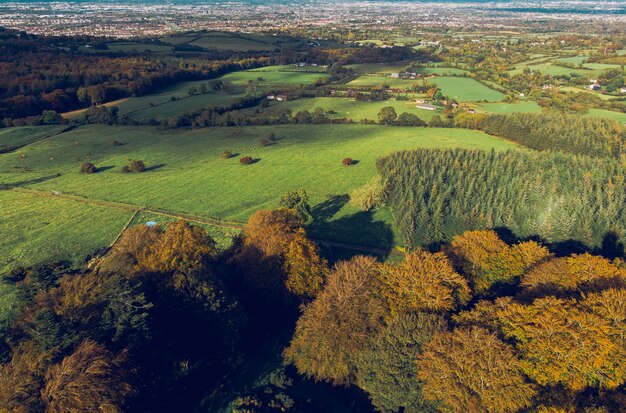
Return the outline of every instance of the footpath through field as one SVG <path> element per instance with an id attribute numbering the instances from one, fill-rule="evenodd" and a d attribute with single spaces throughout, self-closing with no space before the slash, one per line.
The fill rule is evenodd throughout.
<path id="1" fill-rule="evenodd" d="M 121 202 L 100 200 L 81 196 L 21 187 L 12 187 L 11 190 L 18 192 L 31 194 L 44 197 L 50 197 L 59 198 L 92 205 L 96 205 L 122 209 L 134 212 L 133 217 L 140 212 L 145 212 L 165 216 L 172 218 L 185 220 L 190 222 L 224 228 L 237 230 L 241 230 L 244 224 L 243 222 L 224 220 L 188 214 L 173 212 L 155 208 L 151 208 Z M 405 255 L 400 251 L 393 249 L 389 250 L 385 249 L 332 241 L 316 238 L 311 238 L 311 240 L 322 246 L 347 250 L 359 251 L 368 253 L 398 256 Z M 132 222 L 132 218 L 128 222 L 124 229 Z"/>

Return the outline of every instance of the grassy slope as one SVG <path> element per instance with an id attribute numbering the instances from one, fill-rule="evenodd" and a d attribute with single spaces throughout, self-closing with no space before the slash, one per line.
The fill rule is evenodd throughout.
<path id="1" fill-rule="evenodd" d="M 184 82 L 178 83 L 146 96 L 131 98 L 122 102 L 118 106 L 121 114 L 125 114 L 133 119 L 144 120 L 152 118 L 161 119 L 184 114 L 206 107 L 215 106 L 225 106 L 243 96 L 243 86 L 251 84 L 258 88 L 258 92 L 275 87 L 305 84 L 309 84 L 326 75 L 322 73 L 307 73 L 297 70 L 288 71 L 286 66 L 272 66 L 253 70 L 237 72 L 225 75 L 221 79 L 231 82 L 237 86 L 231 94 L 211 93 L 193 96 L 189 96 L 188 91 L 191 87 L 199 88 L 201 84 L 207 84 L 207 80 Z M 171 97 L 175 97 L 180 100 L 171 101 Z M 314 67 L 311 71 L 316 71 Z"/>
<path id="2" fill-rule="evenodd" d="M 22 145 L 53 135 L 61 131 L 66 127 L 55 125 L 50 126 L 28 127 L 13 127 L 0 129 L 0 151 Z"/>
<path id="3" fill-rule="evenodd" d="M 357 64 L 347 65 L 344 67 L 352 69 L 356 73 L 375 73 L 388 74 L 396 72 L 401 72 L 405 70 L 410 66 L 411 62 L 400 62 L 396 63 L 385 64 L 381 63 L 371 63 Z"/>
<path id="4" fill-rule="evenodd" d="M 421 109 L 417 109 L 414 101 L 398 101 L 394 99 L 378 102 L 363 102 L 345 98 L 313 98 L 309 99 L 300 99 L 272 105 L 272 107 L 288 107 L 294 114 L 300 110 L 312 110 L 319 107 L 328 110 L 332 110 L 336 112 L 332 117 L 343 118 L 350 118 L 356 121 L 359 121 L 364 119 L 377 120 L 378 112 L 384 107 L 390 106 L 394 108 L 398 114 L 405 112 L 414 114 L 426 121 L 430 120 L 432 117 L 441 113 Z"/>
<path id="5" fill-rule="evenodd" d="M 130 218 L 133 212 L 114 208 L 87 205 L 76 202 L 9 191 L 0 191 L 0 203 L 2 207 L 0 219 L 0 273 L 22 265 L 30 265 L 47 260 L 67 260 L 76 263 L 98 248 L 108 245 L 116 236 Z"/>
<path id="6" fill-rule="evenodd" d="M 608 110 L 596 109 L 589 109 L 588 113 L 584 116 L 604 118 L 612 120 L 626 124 L 626 113 L 612 111 Z"/>
<path id="7" fill-rule="evenodd" d="M 429 82 L 436 84 L 441 89 L 443 94 L 451 98 L 456 99 L 461 102 L 482 101 L 501 101 L 505 95 L 490 88 L 471 78 L 455 77 L 437 77 Z"/>
<path id="8" fill-rule="evenodd" d="M 308 191 L 321 221 L 311 229 L 315 234 L 339 240 L 376 245 L 389 245 L 393 243 L 388 214 L 384 209 L 373 215 L 362 213 L 346 204 L 348 193 L 375 176 L 375 159 L 393 151 L 419 147 L 452 147 L 509 149 L 517 146 L 511 143 L 470 130 L 384 127 L 373 125 L 314 125 L 162 131 L 146 127 L 110 127 L 93 125 L 83 127 L 0 157 L 0 183 L 14 183 L 39 189 L 81 195 L 96 199 L 124 202 L 203 216 L 244 221 L 255 210 L 276 207 L 280 196 L 289 190 L 303 188 Z M 53 239 L 70 250 L 76 249 L 75 257 L 107 243 L 128 217 L 128 213 L 115 210 L 79 212 L 85 207 L 45 198 L 38 202 L 12 197 L 14 192 L 0 192 L 9 205 L 0 212 L 2 221 L 7 223 L 0 230 L 3 240 L 10 239 L 10 251 L 34 250 L 36 259 L 43 259 Z M 142 159 L 153 169 L 141 174 L 122 174 L 119 169 L 130 159 Z M 80 175 L 77 167 L 87 159 L 106 170 L 92 175 Z M 280 138 L 275 144 L 261 148 L 257 142 L 272 131 Z M 250 166 L 239 165 L 238 157 L 248 155 L 260 161 Z M 341 162 L 346 156 L 360 161 L 352 167 L 342 167 Z M 31 173 L 15 173 L 13 165 L 34 167 Z M 240 155 L 227 160 L 219 158 L 224 149 Z M 21 232 L 13 230 L 14 221 L 25 227 Z M 112 140 L 122 141 L 124 146 L 113 147 Z M 55 222 L 54 226 L 44 225 L 42 221 Z M 87 241 L 80 240 L 84 231 Z M 60 229 L 62 235 L 52 235 Z"/>
<path id="9" fill-rule="evenodd" d="M 517 113 L 537 113 L 542 112 L 542 108 L 535 102 L 531 101 L 522 101 L 524 102 L 508 103 L 485 103 L 478 105 L 477 110 L 481 112 L 502 114 Z"/>

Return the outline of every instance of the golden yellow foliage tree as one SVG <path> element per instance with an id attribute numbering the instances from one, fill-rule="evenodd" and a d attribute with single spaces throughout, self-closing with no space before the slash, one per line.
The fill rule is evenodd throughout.
<path id="1" fill-rule="evenodd" d="M 384 265 L 382 273 L 382 294 L 386 301 L 392 315 L 397 315 L 403 312 L 424 311 L 443 311 L 452 310 L 467 303 L 472 296 L 466 280 L 454 270 L 446 255 L 442 252 L 432 253 L 420 250 L 411 253 L 406 255 L 404 262 L 398 264 Z"/>
<path id="2" fill-rule="evenodd" d="M 251 216 L 243 229 L 245 236 L 245 246 L 257 248 L 267 256 L 278 255 L 284 254 L 296 234 L 302 227 L 302 223 L 294 211 L 290 209 L 278 209 L 274 210 L 264 210 L 258 211 Z"/>
<path id="3" fill-rule="evenodd" d="M 286 361 L 295 365 L 300 373 L 318 380 L 332 381 L 338 384 L 354 383 L 355 373 L 355 358 L 364 348 L 370 336 L 375 333 L 382 323 L 383 307 L 377 298 L 378 280 L 381 265 L 372 257 L 357 256 L 350 260 L 337 263 L 328 276 L 327 284 L 314 301 L 307 305 L 297 323 L 295 333 L 289 346 L 284 353 Z"/>
<path id="4" fill-rule="evenodd" d="M 326 261 L 319 256 L 316 245 L 307 238 L 304 230 L 300 229 L 290 243 L 284 257 L 285 272 L 287 273 L 286 286 L 289 291 L 299 296 L 311 298 L 315 297 L 321 289 L 328 271 L 328 266 Z"/>
<path id="5" fill-rule="evenodd" d="M 171 224 L 152 242 L 137 255 L 137 265 L 144 270 L 156 272 L 186 272 L 205 267 L 211 257 L 216 251 L 216 244 L 203 228 L 192 226 L 187 222 L 182 220 Z"/>
<path id="6" fill-rule="evenodd" d="M 423 398 L 441 402 L 440 411 L 460 413 L 489 412 L 512 413 L 529 406 L 535 393 L 534 387 L 525 381 L 519 360 L 515 357 L 512 347 L 498 339 L 493 333 L 481 328 L 474 327 L 470 329 L 458 328 L 452 332 L 438 333 L 430 342 L 425 345 L 423 353 L 418 358 L 418 378 L 423 381 Z"/>
<path id="7" fill-rule="evenodd" d="M 514 284 L 530 268 L 551 255 L 547 249 L 533 241 L 525 242 L 510 246 L 501 240 L 493 230 L 486 230 L 482 231 L 469 231 L 455 237 L 452 241 L 450 250 L 456 262 L 471 279 L 475 293 L 483 294 L 495 285 L 501 285 Z"/>
<path id="8" fill-rule="evenodd" d="M 622 268 L 605 258 L 585 253 L 566 257 L 552 259 L 537 266 L 531 270 L 522 278 L 521 285 L 526 291 L 526 293 L 537 296 L 554 294 L 555 295 L 564 295 L 586 291 L 595 291 L 613 287 L 626 287 L 626 269 Z"/>
<path id="9" fill-rule="evenodd" d="M 508 338 L 514 341 L 522 360 L 524 372 L 536 382 L 542 385 L 555 386 L 561 385 L 573 391 L 581 391 L 588 387 L 611 389 L 626 383 L 626 350 L 621 341 L 614 340 L 620 333 L 607 319 L 591 312 L 585 311 L 574 301 L 548 297 L 535 300 L 532 305 L 525 305 L 512 302 L 498 309 L 496 315 L 502 333 Z M 591 305 L 596 305 L 595 300 L 590 300 Z"/>
<path id="10" fill-rule="evenodd" d="M 72 354 L 64 358 L 61 362 L 50 367 L 45 376 L 45 386 L 40 393 L 48 413 L 71 413 L 88 412 L 115 413 L 122 412 L 127 398 L 132 392 L 132 388 L 125 379 L 126 371 L 124 366 L 126 357 L 125 351 L 114 356 L 106 347 L 91 340 L 84 340 Z"/>
<path id="11" fill-rule="evenodd" d="M 44 352 L 36 348 L 33 342 L 25 342 L 14 350 L 10 360 L 4 364 L 0 364 L 0 413 L 26 413 L 34 411 L 39 411 L 43 408 L 39 395 L 39 391 L 43 383 L 43 379 L 45 372 L 51 361 L 53 353 L 49 352 Z"/>

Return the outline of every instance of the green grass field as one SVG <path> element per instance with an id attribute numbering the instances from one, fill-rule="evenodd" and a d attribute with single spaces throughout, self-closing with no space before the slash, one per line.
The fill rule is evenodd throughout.
<path id="1" fill-rule="evenodd" d="M 60 132 L 65 128 L 64 126 L 52 125 L 50 126 L 28 127 L 13 127 L 0 129 L 0 152 L 8 150 L 12 148 L 27 144 L 31 142 L 51 136 Z"/>
<path id="2" fill-rule="evenodd" d="M 100 206 L 87 205 L 77 202 L 16 192 L 3 189 L 0 193 L 0 202 L 2 206 L 0 222 L 0 274 L 18 266 L 26 266 L 49 260 L 65 260 L 77 263 L 98 248 L 105 246 L 112 242 L 132 215 L 132 211 Z"/>
<path id="3" fill-rule="evenodd" d="M 379 75 L 362 75 L 348 83 L 347 82 L 347 86 L 362 87 L 381 87 L 382 85 L 386 85 L 393 88 L 404 88 L 409 89 L 418 82 L 422 82 L 419 80 L 415 80 L 396 78 L 392 78 L 391 76 Z"/>
<path id="4" fill-rule="evenodd" d="M 621 123 L 626 124 L 626 113 L 612 111 L 608 110 L 596 109 L 589 109 L 588 113 L 584 116 L 603 118 L 613 120 Z"/>
<path id="5" fill-rule="evenodd" d="M 172 107 L 182 106 L 180 111 L 184 112 L 199 106 L 190 104 L 195 98 L 196 102 L 201 105 L 208 104 L 211 100 L 215 99 L 219 100 L 228 95 L 217 93 L 212 93 L 190 97 L 187 90 L 192 87 L 199 88 L 202 84 L 206 84 L 210 81 L 204 80 L 197 81 L 183 82 L 177 83 L 145 96 L 130 98 L 117 105 L 121 114 L 126 114 L 130 115 L 151 108 L 150 104 L 157 105 L 162 109 L 172 111 L 172 109 L 165 109 L 169 104 Z M 170 97 L 175 97 L 182 100 L 172 102 Z M 240 91 L 235 91 L 233 99 L 237 97 Z"/>
<path id="6" fill-rule="evenodd" d="M 535 102 L 531 101 L 522 101 L 524 102 L 506 103 L 484 103 L 477 106 L 476 108 L 478 112 L 491 113 L 501 114 L 518 113 L 537 113 L 542 112 L 543 109 Z"/>
<path id="7" fill-rule="evenodd" d="M 560 62 L 575 64 L 579 64 L 583 63 L 587 60 L 588 56 L 575 56 L 571 57 L 567 57 L 555 59 L 555 61 Z"/>
<path id="8" fill-rule="evenodd" d="M 570 76 L 574 74 L 585 77 L 597 76 L 601 70 L 597 70 L 590 68 L 570 68 L 562 66 L 554 65 L 550 62 L 527 66 L 521 65 L 517 66 L 514 70 L 507 72 L 513 75 L 521 73 L 526 66 L 533 72 L 539 72 L 544 75 L 559 76 Z"/>
<path id="9" fill-rule="evenodd" d="M 422 120 L 428 121 L 441 113 L 416 108 L 415 100 L 405 101 L 398 101 L 395 99 L 390 99 L 386 101 L 372 102 L 364 102 L 346 98 L 310 98 L 308 99 L 301 99 L 285 102 L 272 104 L 270 108 L 289 108 L 293 114 L 300 110 L 305 110 L 312 111 L 316 108 L 321 108 L 325 110 L 331 110 L 335 113 L 329 116 L 336 118 L 347 118 L 356 121 L 360 121 L 366 119 L 373 120 L 377 120 L 379 111 L 384 107 L 393 107 L 396 111 L 398 115 L 404 112 L 415 114 Z"/>
<path id="10" fill-rule="evenodd" d="M 231 82 L 236 85 L 242 85 L 253 84 L 257 86 L 264 87 L 279 86 L 284 85 L 289 86 L 314 83 L 318 79 L 327 77 L 327 75 L 322 73 L 309 73 L 297 71 L 288 71 L 282 70 L 270 71 L 268 67 L 264 69 L 268 69 L 261 72 L 256 70 L 240 71 L 231 73 L 224 76 L 220 79 Z"/>
<path id="11" fill-rule="evenodd" d="M 81 127 L 0 157 L 0 183 L 108 201 L 114 201 L 206 217 L 244 221 L 256 210 L 277 207 L 279 198 L 287 191 L 303 187 L 309 193 L 317 220 L 310 230 L 317 237 L 381 246 L 394 244 L 389 213 L 384 209 L 372 214 L 361 212 L 346 204 L 348 193 L 374 176 L 376 158 L 394 151 L 420 147 L 460 147 L 504 150 L 518 147 L 512 143 L 471 130 L 385 127 L 374 125 L 287 125 L 281 126 L 159 131 L 148 127 L 111 127 L 95 125 Z M 129 217 L 129 211 L 116 208 L 93 206 L 54 198 L 19 195 L 10 190 L 0 192 L 3 207 L 0 213 L 1 250 L 6 254 L 0 262 L 4 266 L 37 262 L 51 257 L 79 259 L 91 250 L 108 244 Z M 119 169 L 131 159 L 143 159 L 149 170 L 141 174 L 123 174 Z M 89 160 L 102 170 L 92 176 L 78 173 L 80 163 Z M 279 139 L 273 144 L 264 148 L 258 143 L 272 131 Z M 239 165 L 238 158 L 246 155 L 253 157 L 257 162 L 248 166 Z M 345 167 L 340 163 L 347 156 L 359 161 L 356 165 Z M 231 159 L 220 159 L 224 149 L 239 154 Z M 30 173 L 16 173 L 13 166 L 34 168 Z M 125 144 L 117 147 L 111 144 L 115 139 Z"/>
<path id="12" fill-rule="evenodd" d="M 432 74 L 444 76 L 457 76 L 467 74 L 468 72 L 464 70 L 456 68 L 444 67 L 424 67 L 415 69 L 416 73 L 424 75 L 432 75 Z"/>
<path id="13" fill-rule="evenodd" d="M 430 80 L 430 83 L 436 84 L 441 90 L 444 95 L 455 99 L 460 102 L 488 101 L 493 102 L 504 100 L 505 95 L 488 87 L 473 79 L 462 77 L 439 77 Z"/>
<path id="14" fill-rule="evenodd" d="M 203 84 L 207 84 L 207 80 L 184 82 L 178 83 L 146 96 L 130 98 L 117 105 L 121 114 L 125 114 L 132 119 L 145 120 L 152 118 L 159 120 L 184 114 L 207 107 L 216 106 L 227 106 L 243 96 L 245 86 L 252 85 L 257 89 L 255 93 L 261 93 L 274 87 L 287 86 L 294 86 L 302 84 L 310 84 L 328 75 L 318 72 L 322 69 L 311 67 L 309 68 L 312 73 L 302 71 L 295 67 L 287 66 L 271 66 L 252 70 L 235 72 L 224 76 L 220 79 L 234 83 L 236 87 L 230 94 L 216 93 L 211 93 L 189 96 L 188 92 L 191 87 L 199 88 Z M 179 100 L 172 101 L 171 97 L 175 97 Z M 295 69 L 289 71 L 289 67 Z"/>

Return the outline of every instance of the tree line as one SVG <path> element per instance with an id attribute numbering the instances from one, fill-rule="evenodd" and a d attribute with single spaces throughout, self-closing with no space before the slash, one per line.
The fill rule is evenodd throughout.
<path id="1" fill-rule="evenodd" d="M 455 119 L 455 126 L 467 127 L 481 130 L 492 135 L 504 137 L 534 149 L 560 151 L 575 154 L 604 157 L 620 157 L 626 153 L 626 128 L 618 122 L 604 119 L 555 112 L 537 114 L 529 113 L 498 114 L 467 116 Z"/>

